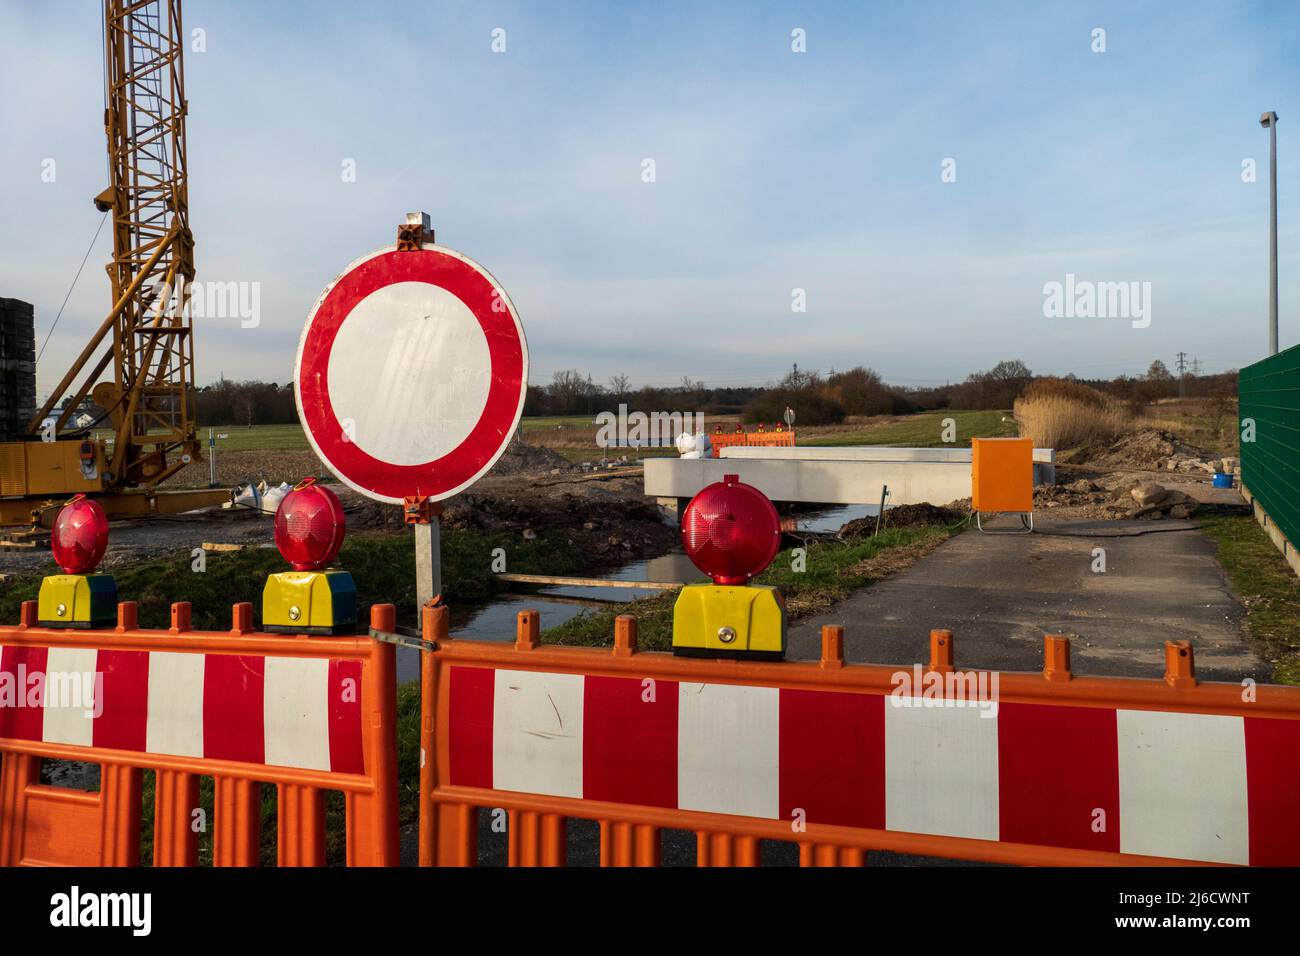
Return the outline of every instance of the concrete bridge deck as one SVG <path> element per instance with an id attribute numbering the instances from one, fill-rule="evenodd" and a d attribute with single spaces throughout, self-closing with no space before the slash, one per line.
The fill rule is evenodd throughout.
<path id="1" fill-rule="evenodd" d="M 969 448 L 895 448 L 883 446 L 803 447 L 787 448 L 733 447 L 721 449 L 723 457 L 709 459 L 647 458 L 644 470 L 645 494 L 671 507 L 694 496 L 699 490 L 729 474 L 736 474 L 777 502 L 844 504 L 878 504 L 884 485 L 890 489 L 889 504 L 943 503 L 971 496 L 971 452 Z M 1035 484 L 1055 482 L 1054 450 L 1035 449 Z"/>

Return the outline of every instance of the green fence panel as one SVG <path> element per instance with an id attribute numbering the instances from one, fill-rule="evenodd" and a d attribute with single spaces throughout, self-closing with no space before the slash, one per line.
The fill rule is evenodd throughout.
<path id="1" fill-rule="evenodd" d="M 1300 547 L 1300 345 L 1239 370 L 1239 409 L 1241 433 L 1240 455 L 1243 483 L 1293 545 Z M 1254 441 L 1249 440 L 1252 425 Z"/>

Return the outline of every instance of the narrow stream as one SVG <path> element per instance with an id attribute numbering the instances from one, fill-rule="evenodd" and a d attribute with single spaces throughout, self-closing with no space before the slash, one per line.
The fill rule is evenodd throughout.
<path id="1" fill-rule="evenodd" d="M 470 617 L 453 628 L 451 637 L 477 640 L 510 641 L 514 639 L 518 612 L 530 609 L 540 610 L 542 630 L 560 625 L 581 613 L 611 603 L 623 603 L 657 596 L 661 591 L 634 588 L 565 586 L 543 588 L 527 594 L 506 592 L 474 611 Z M 675 551 L 664 555 L 635 561 L 603 574 L 587 576 L 610 581 L 678 581 L 691 582 L 707 580 L 691 563 L 683 552 Z M 875 505 L 847 505 L 798 515 L 799 531 L 833 532 L 849 521 L 875 514 L 880 510 Z M 419 652 L 412 649 L 398 647 L 397 676 L 399 683 L 419 679 Z"/>

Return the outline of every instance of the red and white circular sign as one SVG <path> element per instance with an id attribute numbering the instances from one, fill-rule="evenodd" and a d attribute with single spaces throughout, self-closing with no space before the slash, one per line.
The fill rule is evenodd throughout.
<path id="1" fill-rule="evenodd" d="M 527 346 L 518 316 L 506 293 L 483 267 L 452 249 L 433 244 L 417 250 L 380 249 L 355 261 L 325 289 L 308 316 L 297 352 L 295 388 L 299 416 L 312 447 L 332 473 L 358 492 L 380 501 L 401 503 L 405 496 L 422 495 L 438 501 L 465 489 L 490 469 L 504 451 L 520 420 L 527 388 Z"/>

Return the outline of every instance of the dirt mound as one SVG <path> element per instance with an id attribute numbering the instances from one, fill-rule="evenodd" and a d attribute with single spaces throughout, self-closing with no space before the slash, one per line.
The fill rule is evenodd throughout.
<path id="1" fill-rule="evenodd" d="M 1150 428 L 1132 431 L 1111 442 L 1093 444 L 1079 449 L 1069 457 L 1072 464 L 1085 464 L 1095 468 L 1113 470 L 1187 470 L 1182 463 L 1198 463 L 1213 458 L 1208 451 L 1179 441 L 1172 433 Z"/>
<path id="2" fill-rule="evenodd" d="M 887 509 L 882 527 L 913 527 L 938 524 L 949 525 L 960 521 L 964 516 L 963 512 L 953 508 L 938 506 L 927 503 L 919 503 L 899 506 Z M 849 521 L 837 532 L 837 537 L 842 540 L 847 540 L 870 536 L 874 533 L 877 520 L 875 515 Z"/>
<path id="3" fill-rule="evenodd" d="M 508 445 L 506 450 L 490 471 L 490 475 L 509 475 L 525 473 L 564 473 L 580 470 L 578 466 L 568 460 L 561 455 L 547 448 L 514 440 Z"/>
<path id="4" fill-rule="evenodd" d="M 628 559 L 663 553 L 678 544 L 679 532 L 664 522 L 656 505 L 645 498 L 628 498 L 613 494 L 602 495 L 597 501 L 592 495 L 563 494 L 513 497 L 466 494 L 457 496 L 448 503 L 442 518 L 443 527 L 489 533 L 515 533 L 525 540 L 535 538 L 540 530 L 551 532 L 562 531 L 568 540 L 588 554 L 610 559 Z"/>

